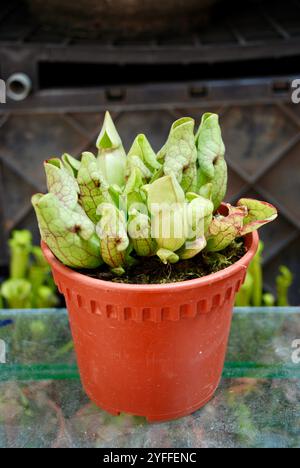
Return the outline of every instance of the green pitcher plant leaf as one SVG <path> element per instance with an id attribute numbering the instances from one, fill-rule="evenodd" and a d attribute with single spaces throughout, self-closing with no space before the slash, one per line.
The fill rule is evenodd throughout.
<path id="1" fill-rule="evenodd" d="M 104 262 L 114 269 L 119 268 L 123 268 L 126 266 L 129 252 L 129 238 L 127 232 L 127 226 L 124 213 L 110 203 L 103 203 L 98 209 L 98 213 L 101 217 L 101 219 L 97 225 L 96 231 L 100 240 L 101 248 L 101 254 Z"/>
<path id="2" fill-rule="evenodd" d="M 239 237 L 242 230 L 243 226 L 244 219 L 247 214 L 247 208 L 242 206 L 243 207 L 232 207 L 231 205 L 227 205 L 228 209 L 228 216 L 217 215 L 214 217 L 209 227 L 207 249 L 207 251 L 212 252 L 218 252 L 223 250 L 229 246 L 235 239 Z"/>
<path id="3" fill-rule="evenodd" d="M 140 177 L 145 181 L 146 181 L 150 180 L 152 176 L 152 172 L 148 168 L 140 157 L 134 154 L 130 154 L 132 155 L 128 155 L 127 159 L 126 178 L 127 180 L 133 170 L 138 170 L 140 174 Z"/>
<path id="4" fill-rule="evenodd" d="M 96 268 L 102 264 L 102 260 L 100 254 L 100 244 L 99 239 L 96 234 L 94 225 L 87 215 L 73 211 L 64 206 L 54 194 L 50 193 L 46 195 L 37 194 L 33 197 L 32 201 L 37 217 L 42 238 L 58 259 L 67 266 L 74 268 Z"/>
<path id="5" fill-rule="evenodd" d="M 76 159 L 67 153 L 63 154 L 61 159 L 64 166 L 69 172 L 69 173 L 75 177 L 77 177 L 80 166 L 80 161 Z"/>
<path id="6" fill-rule="evenodd" d="M 248 211 L 247 215 L 244 219 L 244 226 L 242 230 L 241 235 L 245 235 L 252 232 L 273 221 L 278 217 L 278 213 L 275 207 L 269 203 L 256 200 L 243 198 L 237 204 L 237 206 L 242 206 L 246 207 Z"/>
<path id="7" fill-rule="evenodd" d="M 142 189 L 144 185 L 144 180 L 141 172 L 138 168 L 134 167 L 126 183 L 126 185 L 118 202 L 117 206 L 127 213 L 129 213 L 134 209 L 140 212 L 147 214 L 146 197 L 144 190 Z"/>
<path id="8" fill-rule="evenodd" d="M 127 158 L 127 162 L 126 175 L 128 178 L 131 172 L 134 168 L 139 168 L 141 172 L 143 178 L 147 181 L 151 179 L 156 171 L 157 171 L 161 168 L 161 164 L 157 161 L 156 155 L 149 142 L 144 134 L 139 134 L 136 138 L 129 152 Z"/>
<path id="9" fill-rule="evenodd" d="M 141 262 L 144 257 L 156 256 L 165 264 L 187 261 L 199 255 L 207 259 L 214 256 L 224 257 L 222 265 L 228 265 L 222 252 L 231 245 L 241 244 L 241 238 L 277 218 L 277 209 L 265 202 L 243 198 L 234 206 L 224 204 L 220 215 L 219 208 L 226 194 L 228 173 L 225 158 L 225 150 L 218 115 L 211 113 L 204 113 L 196 135 L 194 118 L 184 117 L 173 123 L 166 142 L 157 155 L 144 133 L 137 135 L 126 154 L 121 138 L 108 111 L 96 144 L 98 155 L 85 151 L 79 160 L 66 153 L 60 159 L 53 158 L 46 161 L 45 168 L 49 193 L 45 195 L 38 194 L 33 197 L 32 202 L 36 213 L 42 238 L 58 259 L 64 264 L 73 268 L 84 269 L 98 268 L 105 262 L 117 276 L 124 274 L 134 262 Z M 25 275 L 17 267 L 15 276 Z"/>
<path id="10" fill-rule="evenodd" d="M 64 166 L 61 160 L 56 158 L 52 158 L 54 159 L 50 159 L 44 163 L 47 181 L 48 191 L 53 194 L 63 203 L 66 208 L 74 209 L 78 203 L 78 199 L 79 189 L 77 180 L 70 173 Z"/>
<path id="11" fill-rule="evenodd" d="M 2 297 L 4 298 L 10 309 L 25 309 L 30 308 L 31 302 L 31 286 L 30 282 L 24 279 L 9 279 L 2 284 L 0 290 Z"/>
<path id="12" fill-rule="evenodd" d="M 242 199 L 237 203 L 237 207 L 227 206 L 229 214 L 226 216 L 216 215 L 213 220 L 209 228 L 209 237 L 207 249 L 210 251 L 214 252 L 222 250 L 229 246 L 234 239 L 244 236 L 275 220 L 278 215 L 276 208 L 272 205 L 268 203 L 250 199 Z"/>
<path id="13" fill-rule="evenodd" d="M 32 234 L 27 230 L 21 230 L 19 231 L 14 231 L 11 238 L 8 243 L 10 251 L 10 279 L 25 279 L 28 271 L 29 257 L 32 250 Z"/>
<path id="14" fill-rule="evenodd" d="M 157 245 L 155 241 L 151 236 L 151 221 L 148 215 L 140 212 L 135 209 L 134 208 L 131 212 L 128 223 L 128 233 L 130 237 L 133 247 L 135 251 L 138 256 L 147 257 L 155 255 L 157 249 Z"/>
<path id="15" fill-rule="evenodd" d="M 178 251 L 177 252 L 178 255 L 181 260 L 188 260 L 194 257 L 204 250 L 207 244 L 206 238 L 204 236 L 197 238 L 193 241 L 187 241 L 184 246 Z"/>
<path id="16" fill-rule="evenodd" d="M 252 294 L 251 298 L 252 306 L 257 307 L 261 307 L 263 299 L 263 259 L 262 255 L 265 247 L 263 242 L 260 240 L 256 254 L 253 259 L 249 267 L 249 274 L 251 274 L 253 281 L 253 285 Z"/>
<path id="17" fill-rule="evenodd" d="M 183 205 L 175 205 L 173 206 L 163 205 L 157 213 L 152 214 L 152 235 L 156 242 L 159 248 L 166 249 L 175 252 L 183 246 L 187 238 L 187 230 L 188 232 L 187 224 L 186 207 Z"/>
<path id="18" fill-rule="evenodd" d="M 111 197 L 109 191 L 109 186 L 99 168 L 96 157 L 91 152 L 85 152 L 82 156 L 77 178 L 80 192 L 80 204 L 90 219 L 96 224 L 100 219 L 100 217 L 97 213 L 98 205 L 107 201 L 111 201 Z"/>
<path id="19" fill-rule="evenodd" d="M 212 183 L 208 183 L 200 187 L 198 191 L 199 195 L 200 195 L 205 198 L 212 201 L 213 195 L 213 185 Z"/>
<path id="20" fill-rule="evenodd" d="M 58 305 L 58 300 L 56 295 L 54 293 L 50 287 L 43 285 L 37 288 L 35 302 L 36 300 L 36 308 L 41 309 L 46 309 L 53 308 Z"/>
<path id="21" fill-rule="evenodd" d="M 214 208 L 213 203 L 209 200 L 201 196 L 197 196 L 187 205 L 188 227 L 188 240 L 193 240 L 205 237 L 213 219 L 213 214 Z"/>
<path id="22" fill-rule="evenodd" d="M 199 165 L 198 174 L 198 187 L 200 192 L 202 187 L 210 183 L 212 184 L 212 199 L 215 209 L 219 208 L 220 205 L 223 200 L 227 190 L 228 173 L 225 158 L 225 146 L 223 142 L 219 121 L 219 117 L 215 114 L 207 113 L 202 116 L 202 121 L 196 136 L 196 143 L 198 151 L 198 161 Z"/>
<path id="23" fill-rule="evenodd" d="M 103 126 L 96 143 L 98 150 L 98 161 L 99 167 L 107 182 L 110 185 L 116 184 L 122 187 L 125 183 L 126 155 L 120 136 L 117 131 L 109 112 L 106 112 Z"/>
<path id="24" fill-rule="evenodd" d="M 195 145 L 194 129 L 195 123 L 194 119 L 186 117 L 178 120 L 172 125 L 168 140 L 167 142 L 158 154 L 158 159 L 163 161 L 164 174 L 167 175 L 174 174 L 179 183 L 181 183 L 184 191 L 192 191 L 196 185 L 197 181 L 197 169 L 196 165 L 197 157 L 197 151 Z"/>
<path id="25" fill-rule="evenodd" d="M 191 191 L 195 191 L 197 188 L 197 169 L 196 164 L 192 163 L 194 164 L 190 164 L 183 170 L 183 174 L 182 178 L 181 185 L 185 193 L 186 192 Z"/>
<path id="26" fill-rule="evenodd" d="M 276 281 L 276 285 L 278 301 L 278 306 L 281 307 L 288 307 L 289 305 L 289 290 L 293 283 L 293 275 L 291 271 L 285 266 L 280 266 L 280 270 L 279 268 L 280 273 L 277 278 Z"/>
<path id="27" fill-rule="evenodd" d="M 175 204 L 183 204 L 185 201 L 185 195 L 183 190 L 177 180 L 174 174 L 160 178 L 151 184 L 144 187 L 147 193 L 148 208 L 150 212 L 157 207 L 156 205 L 166 204 L 170 205 Z"/>
<path id="28" fill-rule="evenodd" d="M 180 258 L 178 257 L 180 256 L 175 253 L 167 249 L 162 248 L 157 251 L 157 256 L 159 257 L 163 264 L 173 264 L 178 262 Z"/>
<path id="29" fill-rule="evenodd" d="M 175 252 L 176 250 L 180 249 L 185 242 L 187 235 L 187 222 L 185 200 L 185 195 L 183 190 L 178 182 L 174 173 L 171 173 L 171 175 L 165 176 L 146 187 L 148 199 L 148 209 L 152 216 L 152 235 L 156 242 L 159 248 Z"/>

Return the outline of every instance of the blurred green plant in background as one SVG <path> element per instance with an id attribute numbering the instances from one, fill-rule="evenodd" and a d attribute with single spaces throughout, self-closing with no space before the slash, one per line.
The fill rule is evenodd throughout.
<path id="1" fill-rule="evenodd" d="M 279 273 L 276 279 L 276 288 L 277 292 L 276 296 L 268 292 L 264 292 L 263 269 L 263 259 L 264 243 L 261 241 L 259 245 L 258 251 L 250 266 L 244 283 L 240 291 L 237 296 L 235 305 L 238 307 L 272 307 L 276 306 L 281 307 L 289 307 L 289 290 L 293 282 L 293 275 L 289 269 L 285 266 L 280 266 Z"/>
<path id="2" fill-rule="evenodd" d="M 44 258 L 40 248 L 32 245 L 32 236 L 29 230 L 22 230 L 18 231 L 14 231 L 10 240 L 9 240 L 10 258 L 9 279 L 3 282 L 0 288 L 0 308 L 20 309 L 33 308 L 51 308 L 58 305 L 58 298 L 55 285 L 53 281 L 50 268 Z"/>

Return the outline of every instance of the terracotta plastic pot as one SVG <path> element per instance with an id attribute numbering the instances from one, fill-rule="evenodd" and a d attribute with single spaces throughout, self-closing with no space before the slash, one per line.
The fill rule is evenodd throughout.
<path id="1" fill-rule="evenodd" d="M 245 278 L 247 268 L 258 248 L 258 233 L 246 236 L 247 254 L 231 267 L 207 277 L 179 283 L 160 285 L 130 285 L 101 281 L 78 273 L 62 265 L 54 256 L 46 245 L 42 244 L 44 254 L 52 268 L 56 284 L 66 299 L 82 383 L 88 395 L 98 406 L 112 414 L 123 412 L 146 417 L 150 422 L 174 419 L 191 413 L 205 405 L 213 396 L 221 379 L 230 329 L 235 296 Z"/>

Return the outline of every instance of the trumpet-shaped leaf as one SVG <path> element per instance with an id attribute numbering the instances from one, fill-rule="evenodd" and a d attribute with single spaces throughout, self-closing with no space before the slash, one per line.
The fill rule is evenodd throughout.
<path id="1" fill-rule="evenodd" d="M 51 272 L 51 268 L 49 264 L 45 258 L 41 247 L 35 246 L 32 249 L 32 253 L 33 261 L 30 267 L 29 272 L 29 278 L 34 289 L 36 285 L 41 285 L 45 283 L 48 286 L 55 292 L 56 290 L 56 286 L 52 277 Z M 40 278 L 37 277 L 40 276 Z"/>
<path id="2" fill-rule="evenodd" d="M 140 168 L 141 172 L 144 179 L 148 180 L 152 178 L 153 174 L 161 168 L 161 164 L 157 160 L 156 155 L 145 135 L 141 134 L 136 137 L 136 138 L 128 154 L 127 159 L 127 167 L 126 176 L 128 177 L 134 168 Z"/>
<path id="3" fill-rule="evenodd" d="M 142 188 L 144 184 L 141 172 L 138 168 L 133 168 L 133 169 L 127 181 L 125 188 L 123 192 L 123 199 L 122 204 L 128 213 L 133 209 L 135 209 L 144 213 L 147 213 L 146 200 L 146 196 Z M 118 206 L 120 207 L 120 201 Z"/>
<path id="4" fill-rule="evenodd" d="M 205 236 L 212 221 L 214 207 L 211 201 L 193 193 L 189 193 L 186 198 L 190 200 L 190 202 L 187 207 L 187 221 L 188 223 L 187 240 L 182 248 L 177 253 L 182 260 L 187 260 L 192 258 L 201 252 L 206 247 L 207 243 Z"/>
<path id="5" fill-rule="evenodd" d="M 144 187 L 147 193 L 148 206 L 150 213 L 154 209 L 156 212 L 156 207 L 163 204 L 168 204 L 168 205 L 184 203 L 185 199 L 185 195 L 183 190 L 177 180 L 173 174 L 158 179 L 154 182 Z"/>
<path id="6" fill-rule="evenodd" d="M 265 293 L 263 296 L 263 303 L 265 307 L 275 307 L 276 303 L 276 299 L 274 295 L 270 293 Z"/>
<path id="7" fill-rule="evenodd" d="M 185 191 L 192 191 L 193 187 L 196 183 L 197 171 L 196 165 L 197 157 L 197 153 L 194 136 L 194 127 L 195 123 L 193 119 L 189 118 L 182 118 L 172 125 L 168 140 L 158 155 L 158 159 L 164 161 L 164 171 L 165 175 L 174 174 L 179 183 L 182 183 L 182 186 Z"/>
<path id="8" fill-rule="evenodd" d="M 148 198 L 148 206 L 149 210 L 152 215 L 152 235 L 160 248 L 173 251 L 180 249 L 185 242 L 187 233 L 187 222 L 185 202 L 185 196 L 183 190 L 173 173 L 158 180 L 146 187 Z"/>
<path id="9" fill-rule="evenodd" d="M 173 264 L 178 262 L 180 258 L 179 257 L 176 253 L 167 249 L 162 248 L 157 251 L 157 255 L 164 264 L 169 264 L 167 263 Z"/>
<path id="10" fill-rule="evenodd" d="M 194 240 L 199 238 L 201 239 L 206 235 L 213 218 L 213 214 L 214 208 L 213 203 L 209 200 L 205 198 L 200 196 L 196 196 L 188 205 L 187 209 L 188 221 L 188 240 Z"/>
<path id="11" fill-rule="evenodd" d="M 58 305 L 58 298 L 50 287 L 42 285 L 43 286 L 40 286 L 36 292 L 35 305 L 36 309 L 42 309 L 52 308 Z"/>
<path id="12" fill-rule="evenodd" d="M 157 213 L 152 216 L 152 235 L 156 242 L 159 248 L 169 250 L 175 252 L 183 246 L 187 238 L 188 232 L 186 209 L 185 205 L 177 205 L 171 206 L 166 205 L 161 208 Z"/>
<path id="13" fill-rule="evenodd" d="M 101 247 L 101 254 L 104 262 L 114 269 L 126 267 L 129 253 L 129 238 L 127 234 L 127 227 L 124 213 L 111 204 L 105 203 L 99 207 L 98 212 L 101 216 L 101 219 L 96 228 L 97 233 L 100 239 Z"/>
<path id="14" fill-rule="evenodd" d="M 80 166 L 80 161 L 76 159 L 70 155 L 66 153 L 62 155 L 62 161 L 64 166 L 69 172 L 72 175 L 77 178 L 78 173 Z"/>
<path id="15" fill-rule="evenodd" d="M 155 171 L 149 183 L 150 183 L 150 184 L 154 182 L 160 178 L 164 176 L 164 170 L 162 165 L 161 168 Z"/>
<path id="16" fill-rule="evenodd" d="M 50 267 L 44 256 L 43 252 L 41 248 L 42 247 L 34 246 L 33 246 L 31 251 L 33 256 L 35 265 L 38 267 L 45 268 L 50 272 Z"/>
<path id="17" fill-rule="evenodd" d="M 100 170 L 109 185 L 117 184 L 121 187 L 124 186 L 125 182 L 126 154 L 120 137 L 116 129 L 109 112 L 106 112 L 104 123 L 96 144 L 99 151 L 98 156 L 98 162 Z"/>
<path id="18" fill-rule="evenodd" d="M 208 235 L 207 251 L 212 252 L 218 252 L 223 250 L 231 244 L 236 238 L 241 236 L 241 231 L 242 233 L 244 219 L 247 214 L 247 208 L 242 206 L 237 208 L 227 205 L 229 213 L 228 216 L 216 215 L 210 225 Z"/>
<path id="19" fill-rule="evenodd" d="M 137 167 L 133 168 L 127 181 L 126 185 L 124 189 L 124 194 L 127 195 L 130 193 L 135 192 L 140 192 L 140 191 L 144 184 L 142 174 L 141 172 Z"/>
<path id="20" fill-rule="evenodd" d="M 264 287 L 263 282 L 263 259 L 264 243 L 260 240 L 256 254 L 251 263 L 249 267 L 249 271 L 252 276 L 253 280 L 252 301 L 252 305 L 255 307 L 261 307 L 263 302 L 263 292 Z"/>
<path id="21" fill-rule="evenodd" d="M 32 247 L 32 236 L 29 230 L 22 230 L 20 231 L 13 231 L 12 237 L 9 241 L 10 255 L 11 258 L 10 263 L 10 278 L 15 279 L 24 279 L 28 270 L 29 266 L 29 259 Z"/>
<path id="22" fill-rule="evenodd" d="M 247 214 L 244 220 L 244 225 L 240 235 L 245 235 L 252 232 L 273 221 L 278 217 L 278 213 L 275 207 L 268 203 L 252 199 L 247 199 L 246 198 L 239 200 L 237 206 L 247 207 Z"/>
<path id="23" fill-rule="evenodd" d="M 42 238 L 57 258 L 66 265 L 75 268 L 85 268 L 89 269 L 98 267 L 103 263 L 100 256 L 100 243 L 95 231 L 95 226 L 85 214 L 73 211 L 65 207 L 55 195 L 50 193 L 46 195 L 35 195 L 32 199 L 32 203 L 36 213 Z"/>
<path id="24" fill-rule="evenodd" d="M 109 192 L 109 187 L 98 166 L 97 160 L 93 154 L 85 151 L 82 156 L 81 164 L 78 173 L 78 183 L 80 191 L 80 203 L 85 212 L 91 220 L 95 223 L 99 222 L 100 217 L 97 213 L 98 205 L 107 201 L 112 201 Z"/>
<path id="25" fill-rule="evenodd" d="M 30 308 L 31 304 L 31 286 L 30 282 L 24 279 L 9 279 L 2 284 L 1 289 L 1 294 L 4 298 L 7 304 L 10 309 L 25 309 Z"/>
<path id="26" fill-rule="evenodd" d="M 128 224 L 128 233 L 134 249 L 137 255 L 146 257 L 150 256 L 155 255 L 157 248 L 156 242 L 151 237 L 151 222 L 149 217 L 145 214 L 141 213 L 134 209 L 131 213 Z"/>
<path id="27" fill-rule="evenodd" d="M 45 162 L 45 169 L 47 180 L 47 184 L 49 192 L 55 195 L 61 202 L 66 208 L 73 210 L 76 206 L 78 202 L 78 198 L 79 190 L 78 184 L 76 180 L 64 166 L 60 159 L 51 159 Z"/>
<path id="28" fill-rule="evenodd" d="M 227 247 L 235 238 L 244 236 L 258 229 L 264 225 L 276 219 L 278 215 L 276 208 L 268 203 L 250 199 L 240 199 L 236 208 L 228 205 L 229 214 L 226 217 L 218 215 L 213 219 L 209 229 L 209 237 L 207 249 L 210 251 L 220 251 Z"/>
<path id="29" fill-rule="evenodd" d="M 277 293 L 278 299 L 278 306 L 281 307 L 288 307 L 289 305 L 289 290 L 293 283 L 293 275 L 291 271 L 285 266 L 281 266 L 280 269 L 280 273 L 278 277 L 276 279 Z"/>
<path id="30" fill-rule="evenodd" d="M 207 184 L 202 186 L 199 190 L 199 195 L 209 200 L 212 200 L 212 194 L 213 184 L 211 183 L 207 183 Z"/>
<path id="31" fill-rule="evenodd" d="M 227 167 L 224 156 L 225 152 L 218 116 L 210 113 L 204 114 L 198 132 L 194 136 L 194 120 L 187 117 L 177 120 L 172 126 L 166 143 L 157 157 L 145 135 L 141 134 L 136 137 L 126 158 L 122 142 L 108 111 L 105 116 L 103 127 L 97 140 L 98 156 L 84 152 L 80 161 L 65 153 L 60 160 L 53 159 L 46 162 L 45 166 L 49 191 L 48 196 L 36 195 L 33 200 L 42 236 L 52 251 L 64 264 L 76 268 L 91 268 L 99 266 L 103 260 L 115 274 L 123 274 L 126 268 L 139 257 L 146 257 L 157 254 L 163 263 L 171 263 L 192 258 L 206 248 L 205 258 L 215 257 L 220 265 L 224 266 L 228 264 L 225 254 L 218 253 L 227 248 L 234 240 L 259 228 L 277 217 L 277 211 L 273 206 L 266 203 L 248 199 L 241 199 L 236 208 L 227 205 L 227 215 L 213 214 L 222 202 L 227 186 Z M 137 257 L 129 256 L 133 249 Z M 34 270 L 35 283 L 38 272 Z"/>
<path id="32" fill-rule="evenodd" d="M 152 176 L 152 173 L 149 168 L 148 168 L 140 157 L 134 154 L 131 154 L 131 155 L 127 157 L 126 178 L 128 179 L 133 170 L 139 170 L 140 173 L 142 178 L 146 181 L 150 180 Z"/>
<path id="33" fill-rule="evenodd" d="M 183 188 L 184 192 L 191 192 L 196 191 L 197 187 L 197 169 L 196 164 L 190 164 L 188 167 L 183 170 L 183 174 L 182 178 L 181 187 Z"/>
<path id="34" fill-rule="evenodd" d="M 177 252 L 178 255 L 181 260 L 186 260 L 190 259 L 194 257 L 202 251 L 204 250 L 207 244 L 206 238 L 204 236 L 198 238 L 193 241 L 189 241 L 185 243 L 184 247 L 183 247 L 178 251 Z"/>
<path id="35" fill-rule="evenodd" d="M 237 295 L 236 298 L 235 306 L 238 307 L 251 307 L 251 300 L 253 292 L 254 286 L 254 281 L 252 276 L 250 272 L 247 273 L 244 284 L 241 286 L 240 290 Z"/>
<path id="36" fill-rule="evenodd" d="M 208 113 L 203 115 L 201 124 L 196 136 L 196 142 L 198 150 L 198 161 L 199 165 L 198 176 L 198 186 L 199 190 L 208 183 L 212 183 L 212 199 L 215 209 L 219 207 L 226 193 L 227 189 L 228 176 L 227 165 L 224 157 L 225 153 L 225 147 L 222 138 L 221 130 L 219 124 L 219 117 L 215 114 Z"/>

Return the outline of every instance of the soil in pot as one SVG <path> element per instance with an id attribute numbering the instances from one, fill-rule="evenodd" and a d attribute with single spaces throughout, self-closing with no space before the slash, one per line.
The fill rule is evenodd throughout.
<path id="1" fill-rule="evenodd" d="M 171 264 L 163 265 L 158 257 L 143 258 L 139 258 L 136 264 L 129 268 L 123 276 L 118 276 L 110 271 L 108 267 L 105 266 L 93 271 L 82 270 L 79 272 L 88 276 L 106 281 L 130 284 L 163 284 L 180 282 L 200 278 L 222 270 L 232 265 L 242 258 L 246 254 L 246 249 L 243 240 L 232 243 L 229 247 L 220 253 L 211 253 L 209 254 L 201 253 L 192 259 L 184 260 L 172 265 Z"/>

